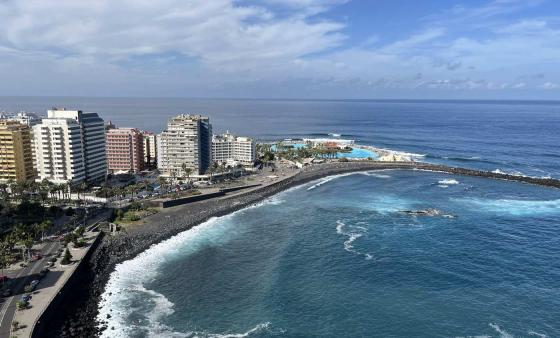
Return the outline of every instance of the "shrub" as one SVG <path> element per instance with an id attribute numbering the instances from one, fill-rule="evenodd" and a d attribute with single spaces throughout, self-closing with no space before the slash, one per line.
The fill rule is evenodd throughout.
<path id="1" fill-rule="evenodd" d="M 65 216 L 71 216 L 75 214 L 75 210 L 72 207 L 68 207 L 66 210 L 65 214 L 67 215 Z"/>
<path id="2" fill-rule="evenodd" d="M 33 289 L 31 285 L 26 285 L 24 288 L 24 292 L 26 293 L 30 293 L 34 290 Z"/>
<path id="3" fill-rule="evenodd" d="M 129 205 L 129 210 L 142 210 L 143 208 L 141 204 L 139 202 L 135 201 L 133 202 Z"/>
<path id="4" fill-rule="evenodd" d="M 19 327 L 19 322 L 15 320 L 11 322 L 12 329 L 13 331 L 17 331 L 17 330 Z"/>
<path id="5" fill-rule="evenodd" d="M 68 248 L 66 248 L 64 255 L 61 261 L 61 264 L 66 265 L 72 262 L 72 256 Z"/>
<path id="6" fill-rule="evenodd" d="M 20 300 L 18 301 L 17 301 L 16 305 L 18 310 L 23 310 L 27 308 L 28 304 L 27 302 Z"/>

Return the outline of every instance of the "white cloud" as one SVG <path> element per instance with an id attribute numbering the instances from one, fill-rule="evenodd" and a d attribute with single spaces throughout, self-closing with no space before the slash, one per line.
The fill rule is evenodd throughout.
<path id="1" fill-rule="evenodd" d="M 0 72 L 5 80 L 0 89 L 19 89 L 12 83 L 19 82 L 40 90 L 50 82 L 53 93 L 65 88 L 89 90 L 101 87 L 114 90 L 141 90 L 148 85 L 155 94 L 168 93 L 170 88 L 176 93 L 202 93 L 206 90 L 222 90 L 226 93 L 242 88 L 266 88 L 272 91 L 293 85 L 292 92 L 305 96 L 304 89 L 339 88 L 341 94 L 362 87 L 364 94 L 373 89 L 407 89 L 464 91 L 485 90 L 494 91 L 539 89 L 555 89 L 560 80 L 560 30 L 557 26 L 557 18 L 521 18 L 515 22 L 496 24 L 495 20 L 505 13 L 512 13 L 535 5 L 539 1 L 495 0 L 478 7 L 456 7 L 433 16 L 429 22 L 423 21 L 413 32 L 400 32 L 405 37 L 390 41 L 380 32 L 370 32 L 365 42 L 348 45 L 348 27 L 340 21 L 325 18 L 322 14 L 348 0 L 265 0 L 251 3 L 233 0 L 0 0 L 0 19 L 4 28 L 0 31 Z M 477 33 L 470 35 L 469 28 Z"/>
<path id="2" fill-rule="evenodd" d="M 174 53 L 195 58 L 215 67 L 239 65 L 245 67 L 263 61 L 286 60 L 322 51 L 338 45 L 345 37 L 339 32 L 344 26 L 339 23 L 325 20 L 320 22 L 309 23 L 306 16 L 293 15 L 277 19 L 266 7 L 250 6 L 238 6 L 231 0 L 160 0 L 156 1 L 140 0 L 10 0 L 0 2 L 0 20 L 4 28 L 0 31 L 0 46 L 21 52 L 49 52 L 61 57 L 86 55 L 112 60 L 119 60 L 152 54 Z"/>
<path id="3" fill-rule="evenodd" d="M 547 90 L 551 90 L 560 88 L 560 85 L 557 84 L 552 82 L 544 82 L 540 87 Z"/>

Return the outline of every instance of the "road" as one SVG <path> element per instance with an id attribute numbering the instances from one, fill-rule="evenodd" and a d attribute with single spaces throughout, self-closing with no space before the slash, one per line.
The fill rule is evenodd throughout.
<path id="1" fill-rule="evenodd" d="M 31 262 L 24 268 L 19 271 L 15 276 L 11 276 L 11 281 L 16 284 L 9 286 L 12 291 L 12 296 L 4 299 L 0 311 L 0 338 L 10 337 L 11 331 L 11 324 L 16 311 L 16 304 L 24 292 L 25 286 L 38 277 L 38 273 L 47 266 L 49 260 L 57 251 L 63 245 L 58 241 L 46 242 L 46 243 L 42 250 L 43 258 L 35 262 Z M 87 226 L 92 225 L 97 222 L 106 219 L 110 213 L 107 211 L 96 215 L 87 221 Z"/>
<path id="2" fill-rule="evenodd" d="M 50 256 L 58 250 L 62 245 L 58 242 L 48 242 L 42 250 L 43 254 L 43 258 L 35 262 L 29 264 L 18 272 L 16 276 L 12 277 L 15 284 L 11 285 L 12 295 L 4 300 L 0 314 L 0 337 L 10 337 L 11 329 L 11 323 L 16 310 L 16 303 L 24 293 L 24 289 L 32 280 L 36 278 L 41 269 L 47 266 Z"/>

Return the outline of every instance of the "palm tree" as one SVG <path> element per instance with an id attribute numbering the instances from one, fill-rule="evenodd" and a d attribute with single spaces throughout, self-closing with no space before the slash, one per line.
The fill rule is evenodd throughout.
<path id="1" fill-rule="evenodd" d="M 52 226 L 52 222 L 50 220 L 46 220 L 36 225 L 37 230 L 41 232 L 41 241 L 43 241 L 45 232 L 47 230 Z"/>
<path id="2" fill-rule="evenodd" d="M 86 182 L 82 182 L 78 187 L 78 191 L 77 189 L 78 195 L 78 200 L 80 199 L 79 197 L 79 193 L 82 192 L 82 196 L 84 199 L 85 201 L 85 193 L 87 189 L 87 185 Z"/>
<path id="3" fill-rule="evenodd" d="M 209 181 L 212 182 L 212 176 L 214 172 L 215 168 L 214 170 L 213 166 L 209 166 L 206 171 L 206 175 L 210 176 L 209 177 Z"/>
<path id="4" fill-rule="evenodd" d="M 187 167 L 186 163 L 183 163 L 182 165 L 182 169 L 184 174 L 184 176 L 182 176 L 187 178 L 188 185 L 190 186 L 190 175 L 192 174 L 193 170 L 192 168 L 188 167 Z"/>
<path id="5" fill-rule="evenodd" d="M 160 189 L 162 190 L 166 187 L 167 181 L 165 177 L 161 176 L 160 175 L 157 179 L 157 181 L 160 185 Z"/>

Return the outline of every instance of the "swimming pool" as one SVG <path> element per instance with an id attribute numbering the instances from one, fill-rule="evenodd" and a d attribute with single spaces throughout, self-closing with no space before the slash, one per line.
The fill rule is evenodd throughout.
<path id="1" fill-rule="evenodd" d="M 371 157 L 372 159 L 376 159 L 379 157 L 378 154 L 370 150 L 353 147 L 351 152 L 338 152 L 337 154 L 337 158 L 367 158 Z M 294 144 L 288 144 L 291 146 L 297 149 L 303 148 L 307 146 L 305 143 L 296 143 Z M 276 145 L 272 145 L 271 149 L 274 151 L 276 150 Z"/>

